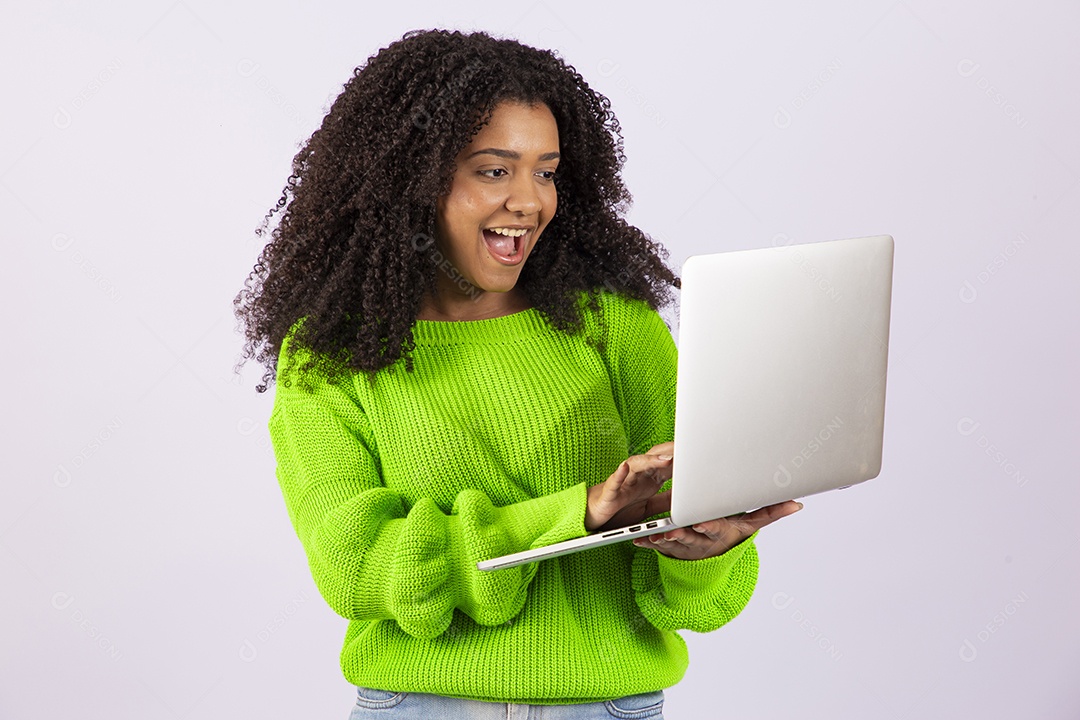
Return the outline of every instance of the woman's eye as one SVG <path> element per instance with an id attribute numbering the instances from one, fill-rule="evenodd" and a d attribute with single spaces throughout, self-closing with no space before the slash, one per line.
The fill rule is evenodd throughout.
<path id="1" fill-rule="evenodd" d="M 493 179 L 504 177 L 507 172 L 505 169 L 499 168 L 494 168 L 479 171 L 480 174 Z M 556 171 L 540 171 L 545 180 L 552 181 L 556 175 Z M 503 175 L 490 175 L 487 173 L 503 173 Z"/>

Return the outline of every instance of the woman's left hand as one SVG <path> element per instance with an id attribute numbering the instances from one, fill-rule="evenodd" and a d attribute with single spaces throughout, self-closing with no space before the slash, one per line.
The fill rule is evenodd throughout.
<path id="1" fill-rule="evenodd" d="M 743 513 L 705 522 L 633 540 L 635 546 L 650 547 L 667 556 L 687 560 L 703 559 L 720 555 L 739 544 L 762 527 L 794 513 L 802 508 L 802 504 L 790 499 L 784 502 L 763 507 L 749 513 Z"/>

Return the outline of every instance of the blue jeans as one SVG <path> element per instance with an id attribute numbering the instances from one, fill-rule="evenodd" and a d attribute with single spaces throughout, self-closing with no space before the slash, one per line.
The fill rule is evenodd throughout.
<path id="1" fill-rule="evenodd" d="M 662 720 L 663 690 L 604 701 L 567 705 L 536 705 L 479 701 L 412 692 L 394 692 L 357 686 L 357 702 L 348 720 L 436 720 L 454 720 L 458 719 L 479 720 L 609 720 L 613 718 L 631 720 Z"/>

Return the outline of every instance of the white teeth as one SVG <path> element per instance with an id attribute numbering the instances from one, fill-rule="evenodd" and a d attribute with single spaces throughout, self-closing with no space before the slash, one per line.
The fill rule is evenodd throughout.
<path id="1" fill-rule="evenodd" d="M 488 228 L 489 231 L 511 237 L 520 237 L 527 233 L 527 229 L 492 228 Z"/>

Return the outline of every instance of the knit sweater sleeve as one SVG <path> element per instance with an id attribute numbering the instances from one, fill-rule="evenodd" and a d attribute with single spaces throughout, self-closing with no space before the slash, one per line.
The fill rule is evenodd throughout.
<path id="1" fill-rule="evenodd" d="M 698 632 L 710 632 L 732 620 L 747 604 L 757 583 L 758 557 L 754 542 L 757 532 L 719 556 L 700 560 L 685 560 L 669 557 L 652 548 L 634 548 L 631 580 L 637 604 L 645 617 L 657 628 L 667 630 L 689 629 Z M 674 439 L 677 363 L 677 348 L 663 318 L 643 301 L 622 299 L 608 304 L 614 315 L 609 326 L 610 362 L 616 401 L 626 428 L 631 454 L 644 453 L 653 446 Z M 661 490 L 671 489 L 670 479 Z"/>
<path id="2" fill-rule="evenodd" d="M 411 504 L 383 484 L 373 429 L 351 378 L 328 382 L 320 376 L 311 391 L 299 386 L 294 377 L 283 377 L 289 343 L 287 338 L 279 359 L 278 382 L 268 428 L 277 462 L 276 472 L 289 517 L 305 551 L 312 576 L 323 598 L 338 615 L 350 620 L 394 620 L 405 633 L 430 640 L 447 630 L 456 607 L 482 625 L 498 625 L 516 616 L 525 604 L 527 589 L 538 568 L 538 562 L 489 572 L 476 570 L 477 561 L 585 535 L 586 483 L 551 494 L 497 508 L 485 493 L 468 488 L 457 495 L 450 512 L 443 512 L 432 499 L 423 498 Z M 298 346 L 296 368 L 308 355 Z"/>

